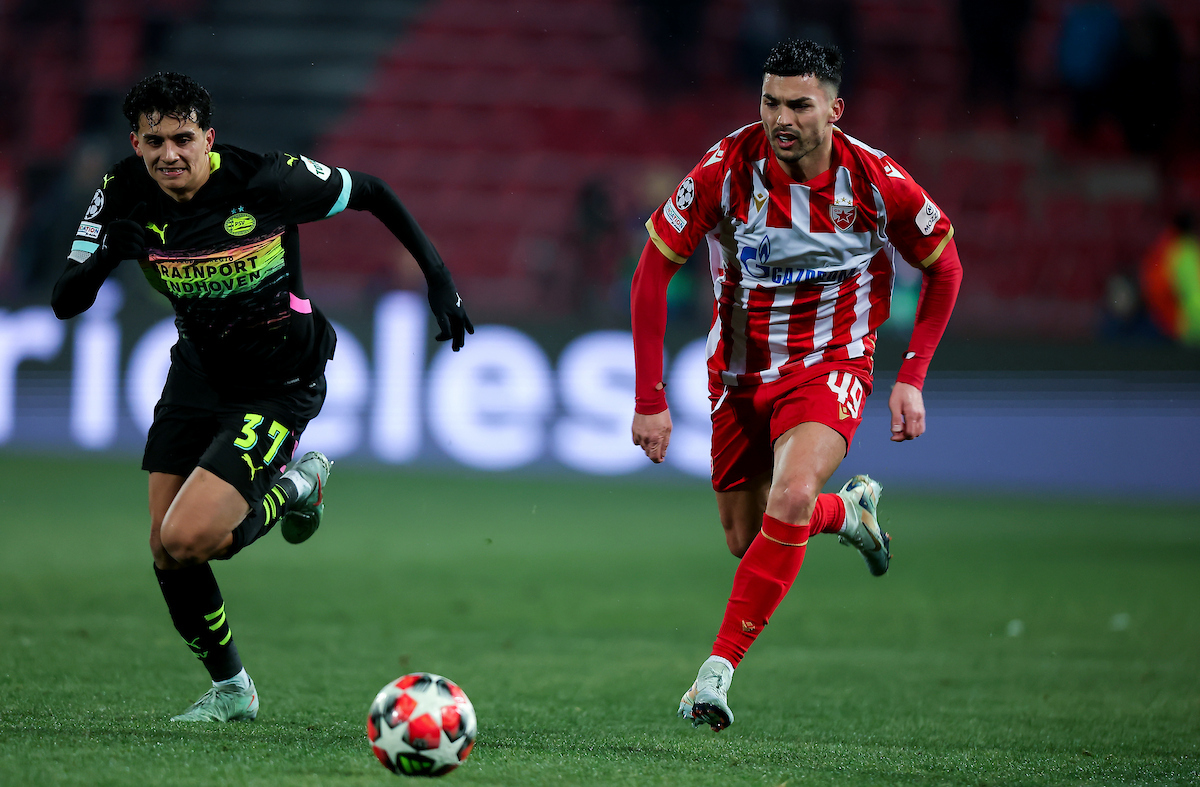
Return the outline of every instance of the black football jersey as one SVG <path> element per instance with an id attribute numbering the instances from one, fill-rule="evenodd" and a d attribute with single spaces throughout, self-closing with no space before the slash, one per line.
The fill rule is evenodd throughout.
<path id="1" fill-rule="evenodd" d="M 228 145 L 215 145 L 210 155 L 210 177 L 189 202 L 179 203 L 169 197 L 149 175 L 142 160 L 134 155 L 116 164 L 96 191 L 76 235 L 71 257 L 81 261 L 94 252 L 107 222 L 127 218 L 143 202 L 148 256 L 138 261 L 148 282 L 173 304 L 180 339 L 172 356 L 208 377 L 216 387 L 250 389 L 305 383 L 318 376 L 333 353 L 336 335 L 324 316 L 308 301 L 301 277 L 297 224 L 330 217 L 344 210 L 350 197 L 351 177 L 345 169 L 331 168 L 305 157 L 278 152 L 259 154 Z"/>

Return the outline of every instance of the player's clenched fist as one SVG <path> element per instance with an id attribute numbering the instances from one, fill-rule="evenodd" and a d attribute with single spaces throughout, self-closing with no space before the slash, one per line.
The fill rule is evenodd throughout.
<path id="1" fill-rule="evenodd" d="M 635 413 L 632 424 L 632 436 L 634 444 L 641 447 L 649 459 L 656 463 L 661 463 L 665 457 L 672 429 L 672 423 L 669 410 L 651 415 Z"/>

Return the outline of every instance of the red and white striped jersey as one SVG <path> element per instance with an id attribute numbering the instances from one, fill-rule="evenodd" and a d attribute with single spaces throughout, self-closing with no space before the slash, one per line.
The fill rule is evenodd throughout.
<path id="1" fill-rule="evenodd" d="M 708 240 L 716 303 L 707 345 L 710 374 L 718 385 L 755 385 L 824 362 L 848 362 L 870 375 L 876 330 L 889 316 L 895 262 L 901 259 L 916 267 L 935 263 L 954 234 L 949 220 L 910 175 L 885 154 L 834 128 L 831 169 L 804 183 L 795 181 L 779 166 L 760 122 L 742 128 L 715 144 L 647 223 L 651 239 L 665 256 L 682 264 L 705 236 Z"/>

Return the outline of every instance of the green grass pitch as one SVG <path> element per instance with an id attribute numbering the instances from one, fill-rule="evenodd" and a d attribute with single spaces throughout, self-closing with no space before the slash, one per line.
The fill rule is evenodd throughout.
<path id="1" fill-rule="evenodd" d="M 896 554 L 888 576 L 872 579 L 857 554 L 828 537 L 814 538 L 799 580 L 737 673 L 729 696 L 738 721 L 722 734 L 689 728 L 673 714 L 715 634 L 736 563 L 723 544 L 710 491 L 697 485 L 368 471 L 350 466 L 334 468 L 324 526 L 311 542 L 293 547 L 274 534 L 217 569 L 237 643 L 262 696 L 259 719 L 251 724 L 183 727 L 168 722 L 206 689 L 207 677 L 173 629 L 152 574 L 146 539 L 145 477 L 133 463 L 0 458 L 0 785 L 380 785 L 397 783 L 372 757 L 364 732 L 366 708 L 380 686 L 406 672 L 425 669 L 452 677 L 470 694 L 480 719 L 478 745 L 447 783 L 505 785 L 1085 785 L 1200 784 L 1200 506 L 1183 504 L 925 495 L 888 488 L 880 508 Z"/>

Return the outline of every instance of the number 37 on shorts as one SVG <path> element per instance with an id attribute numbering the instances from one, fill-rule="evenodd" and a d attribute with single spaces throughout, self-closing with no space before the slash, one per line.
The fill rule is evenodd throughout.
<path id="1" fill-rule="evenodd" d="M 240 437 L 234 441 L 234 445 L 246 452 L 255 447 L 259 439 L 258 429 L 265 419 L 261 414 L 247 413 L 244 418 L 244 423 Z M 274 419 L 266 430 L 266 437 L 272 441 L 263 455 L 263 459 L 266 464 L 270 464 L 289 435 L 289 430 Z"/>
<path id="2" fill-rule="evenodd" d="M 830 371 L 826 382 L 827 386 L 837 398 L 839 406 L 839 419 L 859 418 L 864 397 L 863 385 L 857 376 L 846 371 Z"/>

